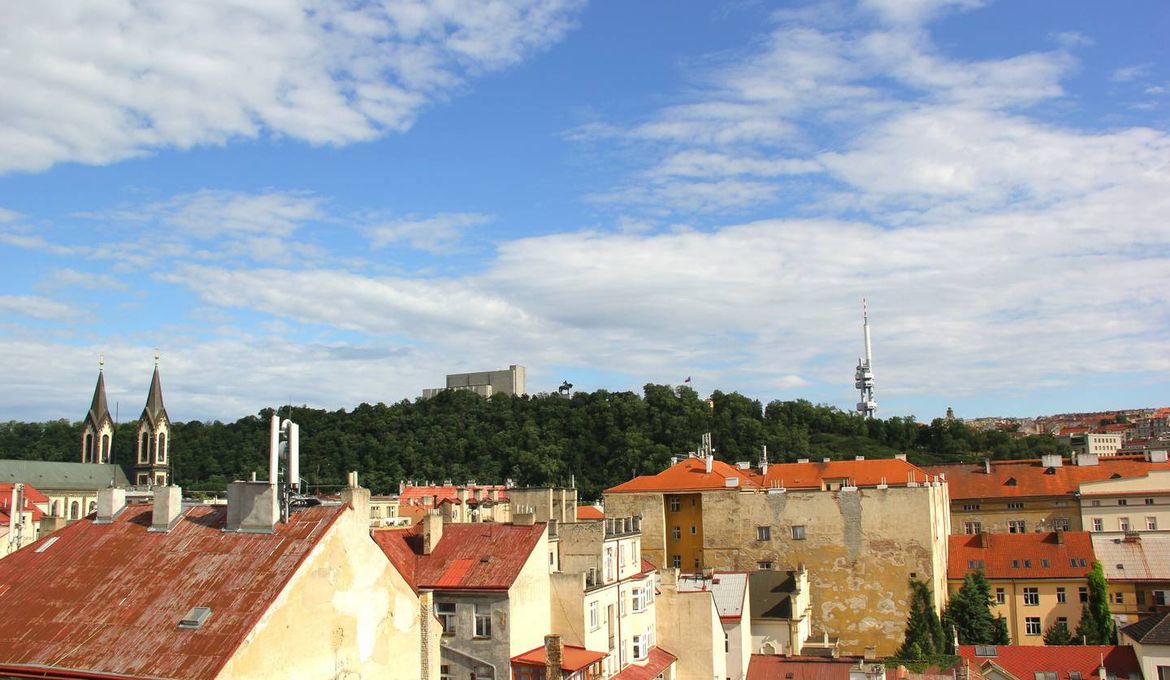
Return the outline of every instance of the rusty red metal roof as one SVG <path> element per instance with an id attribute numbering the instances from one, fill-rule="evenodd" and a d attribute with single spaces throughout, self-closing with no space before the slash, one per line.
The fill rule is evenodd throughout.
<path id="1" fill-rule="evenodd" d="M 611 680 L 653 680 L 676 661 L 677 657 L 673 654 L 656 646 L 649 649 L 647 660 L 643 665 L 635 663 L 628 666 L 616 675 L 612 676 Z"/>
<path id="2" fill-rule="evenodd" d="M 74 677 L 95 673 L 118 677 L 176 678 L 200 680 L 213 678 L 237 650 L 307 556 L 345 509 L 341 506 L 318 506 L 294 514 L 288 524 L 278 524 L 273 534 L 223 533 L 227 506 L 198 506 L 188 510 L 169 533 L 148 532 L 152 514 L 150 505 L 132 505 L 108 525 L 81 520 L 48 536 L 0 561 L 0 606 L 6 624 L 0 628 L 0 675 L 37 672 L 39 677 Z M 211 615 L 199 629 L 182 629 L 177 626 L 193 607 L 210 607 Z"/>
<path id="3" fill-rule="evenodd" d="M 545 524 L 523 525 L 486 523 L 444 524 L 442 537 L 430 555 L 422 555 L 422 524 L 409 529 L 380 529 L 373 532 L 374 540 L 414 589 L 450 589 L 505 590 L 511 586 L 546 530 Z"/>
<path id="4" fill-rule="evenodd" d="M 855 657 L 829 658 L 805 656 L 793 656 L 789 657 L 772 655 L 752 654 L 748 667 L 747 680 L 850 680 L 850 670 L 857 666 L 859 659 Z"/>

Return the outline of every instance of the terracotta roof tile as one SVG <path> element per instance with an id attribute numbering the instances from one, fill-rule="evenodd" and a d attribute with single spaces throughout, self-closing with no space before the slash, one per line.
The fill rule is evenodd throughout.
<path id="1" fill-rule="evenodd" d="M 315 545 L 322 539 L 345 508 L 341 506 L 319 506 L 299 512 L 269 535 L 225 533 L 226 506 L 199 506 L 188 510 L 169 533 L 148 533 L 152 511 L 149 505 L 129 506 L 112 524 L 100 525 L 88 520 L 76 522 L 0 561 L 0 582 L 8 586 L 0 595 L 5 624 L 0 630 L 0 676 L 16 667 L 48 666 L 116 675 L 196 679 L 213 678 L 237 649 Z M 176 624 L 195 606 L 211 607 L 212 615 L 199 630 L 182 630 Z"/>
<path id="2" fill-rule="evenodd" d="M 577 521 L 588 520 L 601 520 L 605 519 L 604 511 L 602 509 L 592 505 L 579 505 L 576 509 L 576 517 Z"/>
<path id="3" fill-rule="evenodd" d="M 1121 477 L 1140 477 L 1152 470 L 1170 470 L 1170 463 L 1147 463 L 1139 456 L 1102 457 L 1096 466 L 1063 465 L 1053 468 L 1051 473 L 1037 460 L 1000 461 L 991 463 L 991 474 L 986 473 L 983 464 L 957 464 L 924 466 L 923 470 L 932 475 L 945 473 L 951 500 L 972 500 L 985 498 L 1063 496 L 1074 494 L 1081 483 L 1107 479 L 1117 475 Z"/>
<path id="4" fill-rule="evenodd" d="M 1140 666 L 1132 647 L 1107 645 L 1073 646 L 1030 646 L 1016 645 L 994 646 L 995 656 L 976 656 L 976 645 L 960 645 L 957 651 L 959 656 L 981 667 L 987 662 L 991 662 L 1015 676 L 1025 680 L 1033 678 L 1037 672 L 1054 671 L 1061 677 L 1068 677 L 1068 671 L 1079 671 L 1083 679 L 1098 678 L 1098 670 L 1103 660 L 1108 676 L 1120 678 L 1136 678 L 1140 676 Z"/>
<path id="5" fill-rule="evenodd" d="M 561 668 L 567 674 L 575 673 L 605 658 L 609 655 L 604 652 L 598 652 L 590 651 L 583 647 L 572 645 L 563 645 Z M 511 663 L 516 664 L 545 667 L 547 658 L 545 647 L 542 646 L 511 658 Z"/>
<path id="6" fill-rule="evenodd" d="M 1056 531 L 1043 533 L 963 535 L 949 536 L 948 578 L 961 580 L 969 571 L 975 571 L 980 563 L 988 579 L 1024 579 L 1047 578 L 1082 579 L 1088 573 L 1095 558 L 1089 532 L 1063 532 L 1064 543 L 1058 543 Z"/>
<path id="7" fill-rule="evenodd" d="M 421 505 L 429 502 L 437 496 L 439 504 L 444 501 L 458 502 L 458 493 L 461 488 L 469 491 L 468 504 L 474 504 L 481 502 L 489 502 L 488 492 L 495 490 L 499 492 L 499 501 L 503 502 L 508 500 L 506 495 L 507 487 L 503 485 L 468 485 L 463 487 L 452 485 L 434 485 L 430 486 L 408 486 L 402 489 L 399 495 L 401 505 Z M 477 490 L 484 490 L 484 498 L 479 500 L 474 497 Z"/>
<path id="8" fill-rule="evenodd" d="M 485 523 L 444 524 L 442 537 L 430 555 L 422 555 L 422 524 L 408 529 L 381 529 L 373 531 L 374 540 L 415 590 L 426 588 L 492 590 L 507 590 L 512 584 L 546 530 L 545 524 L 524 525 Z"/>
<path id="9" fill-rule="evenodd" d="M 608 489 L 606 493 L 620 493 L 690 491 L 711 490 L 728 488 L 727 480 L 733 478 L 738 479 L 739 488 L 760 488 L 751 477 L 749 471 L 741 470 L 724 462 L 716 460 L 712 462 L 712 472 L 707 473 L 704 460 L 697 458 L 687 458 L 655 475 L 640 476 L 624 483 Z"/>
<path id="10" fill-rule="evenodd" d="M 789 657 L 770 655 L 753 654 L 750 659 L 747 676 L 747 680 L 849 680 L 851 668 L 856 667 L 858 660 L 854 658 Z"/>
<path id="11" fill-rule="evenodd" d="M 651 680 L 655 678 L 676 661 L 677 657 L 673 654 L 656 646 L 649 649 L 647 660 L 644 664 L 635 663 L 631 664 L 611 678 L 611 680 Z"/>
<path id="12" fill-rule="evenodd" d="M 781 485 L 789 489 L 820 489 L 825 480 L 845 480 L 858 486 L 875 486 L 883 482 L 893 486 L 905 485 L 908 481 L 925 482 L 930 478 L 923 469 L 900 459 L 840 460 L 823 462 L 771 464 L 765 476 L 757 470 L 744 470 L 718 460 L 713 462 L 711 473 L 707 473 L 703 459 L 687 458 L 655 475 L 641 476 L 607 490 L 608 493 L 669 492 L 713 490 L 729 488 L 758 489 Z M 732 477 L 738 480 L 737 486 L 729 487 L 726 481 Z"/>

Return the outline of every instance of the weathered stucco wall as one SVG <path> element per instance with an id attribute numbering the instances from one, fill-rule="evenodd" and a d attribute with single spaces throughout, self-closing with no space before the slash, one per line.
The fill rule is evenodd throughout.
<path id="1" fill-rule="evenodd" d="M 548 569 L 548 544 L 546 531 L 541 537 L 508 592 L 510 612 L 501 613 L 511 620 L 497 620 L 508 633 L 508 658 L 526 652 L 544 644 L 544 636 L 551 632 L 550 591 L 550 575 Z M 495 612 L 496 616 L 500 616 L 501 612 Z"/>
<path id="2" fill-rule="evenodd" d="M 911 575 L 932 584 L 935 593 L 945 593 L 946 563 L 947 502 L 945 485 L 880 489 L 866 488 L 849 491 L 792 491 L 781 493 L 704 492 L 704 565 L 726 570 L 755 570 L 759 562 L 772 561 L 779 568 L 793 568 L 802 563 L 808 568 L 813 608 L 812 627 L 839 637 L 843 653 L 862 654 L 867 646 L 875 646 L 879 654 L 892 654 L 901 642 L 906 620 Z M 757 527 L 771 527 L 771 540 L 757 540 Z M 803 539 L 794 539 L 793 527 L 803 527 Z"/>
<path id="3" fill-rule="evenodd" d="M 420 678 L 422 648 L 419 599 L 368 535 L 368 510 L 363 505 L 360 512 L 347 509 L 302 565 L 218 677 L 231 680 L 282 678 L 296 679 L 343 678 Z"/>
<path id="4" fill-rule="evenodd" d="M 641 557 L 648 560 L 659 568 L 669 567 L 665 554 L 665 526 L 663 493 L 619 493 L 605 495 L 605 513 L 607 517 L 619 517 L 641 515 Z"/>
<path id="5" fill-rule="evenodd" d="M 656 602 L 657 610 L 657 645 L 679 657 L 675 665 L 675 679 L 680 680 L 707 680 L 727 677 L 726 658 L 723 643 L 723 630 L 711 593 L 707 591 L 678 593 L 669 569 Z"/>

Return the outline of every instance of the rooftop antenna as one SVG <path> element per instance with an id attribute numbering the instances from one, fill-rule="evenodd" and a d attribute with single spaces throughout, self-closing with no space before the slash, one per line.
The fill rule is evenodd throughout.
<path id="1" fill-rule="evenodd" d="M 855 374 L 855 387 L 860 391 L 860 399 L 856 406 L 857 411 L 865 418 L 872 418 L 877 409 L 877 404 L 874 398 L 874 377 L 872 369 L 872 356 L 871 339 L 868 321 L 867 300 L 863 297 L 863 327 L 865 351 L 865 357 L 859 359 Z"/>

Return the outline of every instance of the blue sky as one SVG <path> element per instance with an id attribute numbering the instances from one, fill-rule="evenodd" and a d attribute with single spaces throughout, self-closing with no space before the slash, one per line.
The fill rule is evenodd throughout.
<path id="1" fill-rule="evenodd" d="M 550 391 L 566 378 L 580 389 L 623 390 L 692 378 L 699 392 L 738 390 L 765 400 L 800 398 L 852 408 L 852 372 L 861 348 L 860 301 L 869 297 L 880 415 L 1020 415 L 1167 404 L 1170 381 L 1170 147 L 1170 12 L 1163 2 L 984 2 L 980 0 L 866 0 L 826 3 L 587 3 L 569 0 L 338 3 L 283 0 L 189 4 L 87 0 L 25 4 L 0 31 L 0 243 L 0 419 L 81 418 L 102 353 L 111 398 L 132 418 L 144 401 L 155 347 L 160 350 L 169 412 L 177 419 L 233 419 L 288 400 L 331 409 L 414 397 L 452 372 L 527 365 L 530 391 Z"/>

